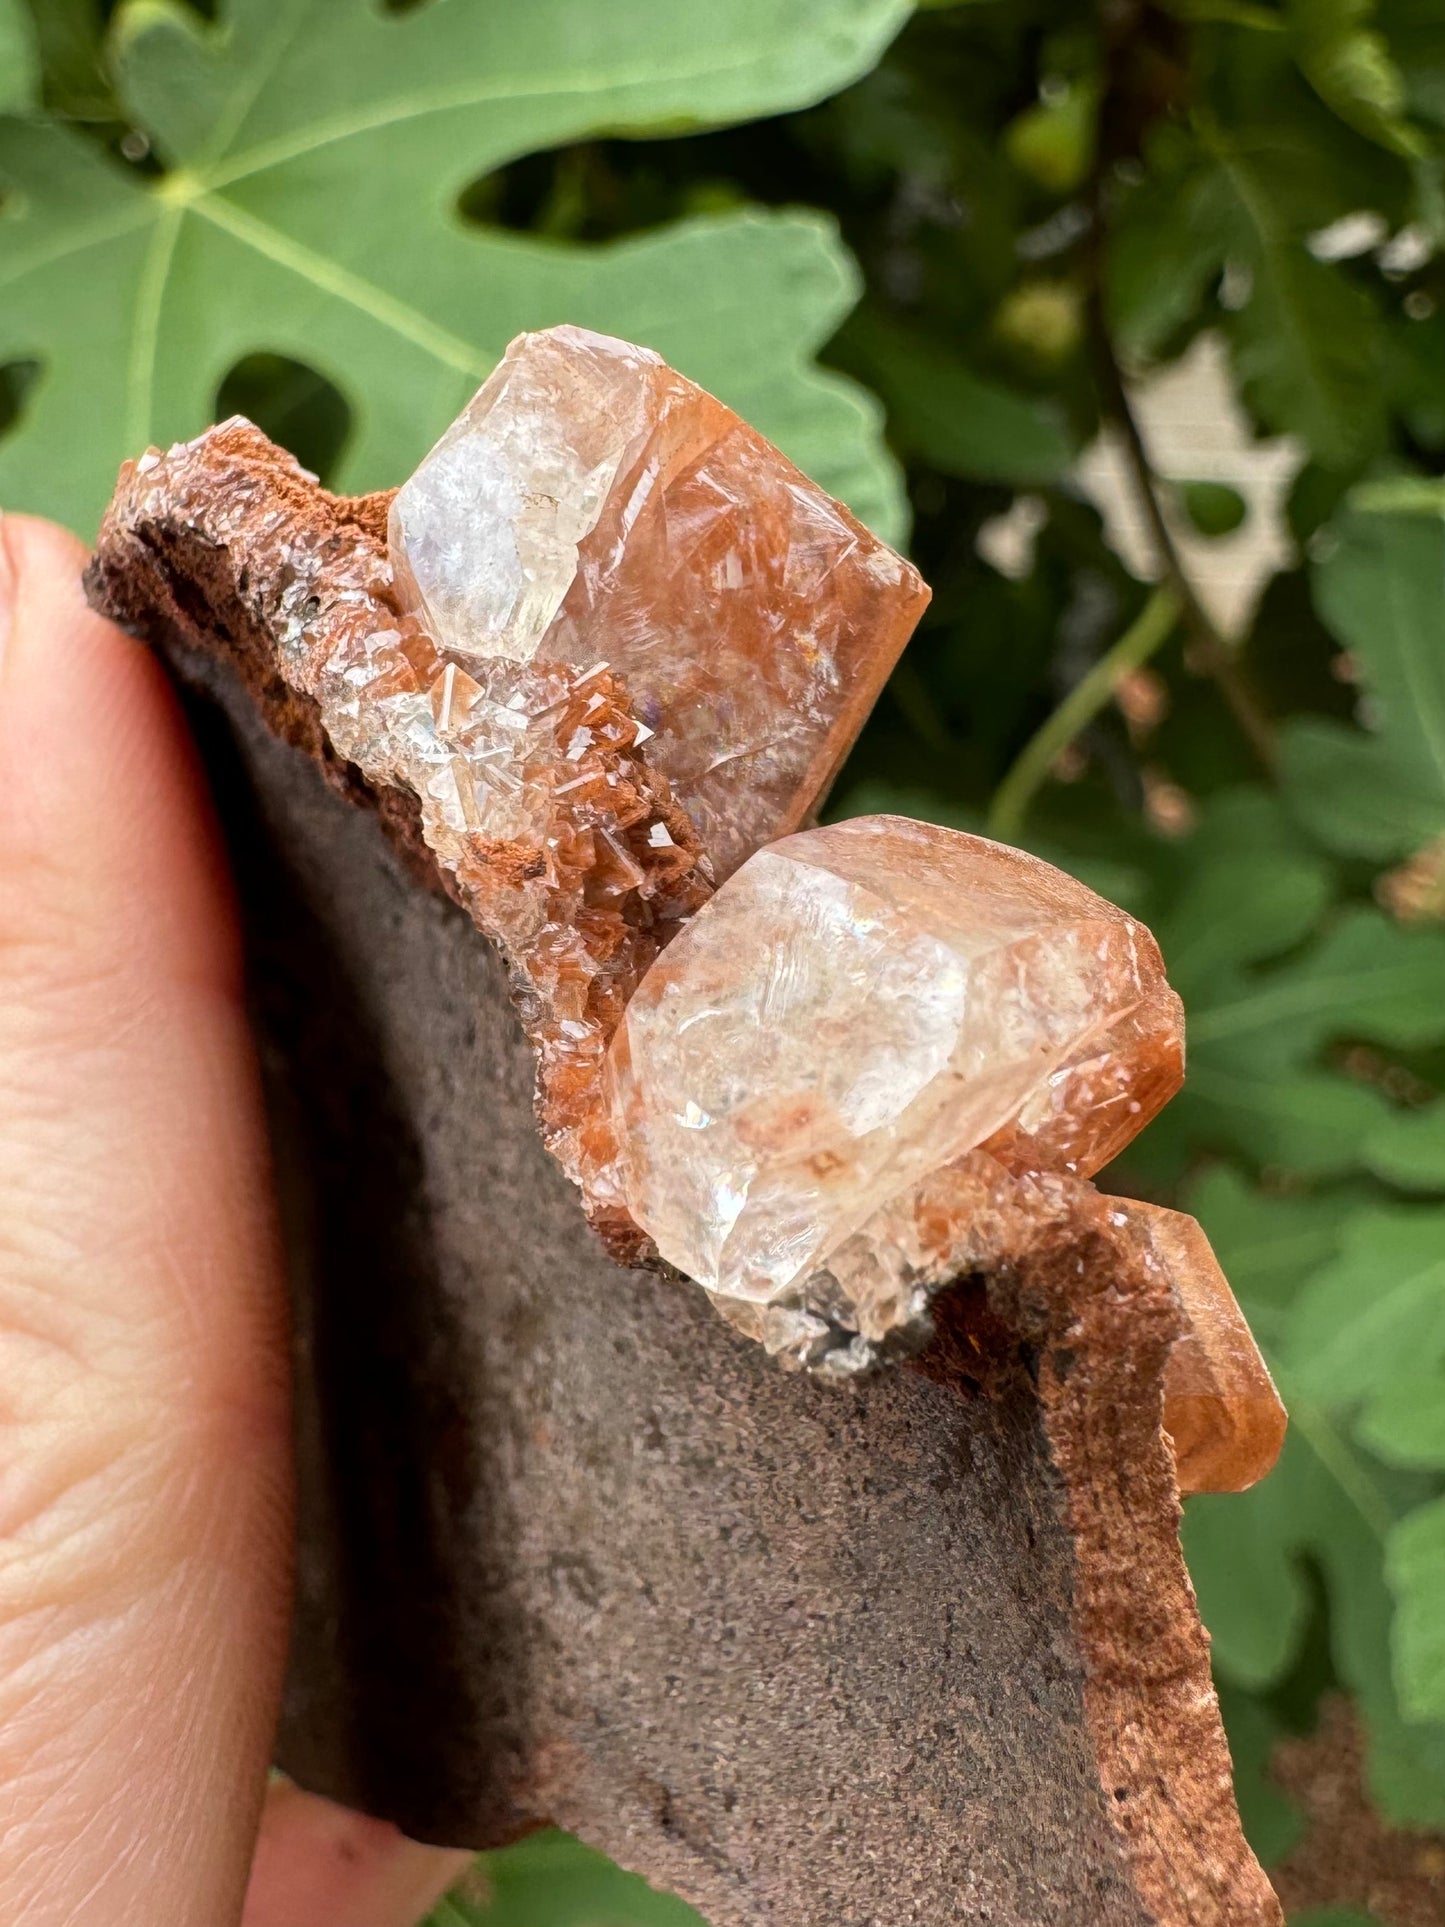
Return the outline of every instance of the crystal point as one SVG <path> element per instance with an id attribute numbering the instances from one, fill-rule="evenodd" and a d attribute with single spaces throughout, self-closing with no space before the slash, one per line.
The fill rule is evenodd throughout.
<path id="1" fill-rule="evenodd" d="M 1286 1427 L 1286 1413 L 1266 1365 L 1201 1226 L 1191 1216 L 1132 1201 L 1124 1209 L 1145 1236 L 1151 1254 L 1169 1276 L 1187 1320 L 1187 1328 L 1171 1350 L 1164 1381 L 1164 1425 L 1174 1444 L 1178 1484 L 1183 1492 L 1233 1492 L 1245 1490 L 1265 1476 L 1278 1458 Z"/>
<path id="2" fill-rule="evenodd" d="M 899 818 L 874 817 L 801 833 L 757 853 L 689 922 L 635 992 L 610 1055 L 610 1078 L 629 1208 L 665 1256 L 727 1304 L 816 1313 L 863 1340 L 858 1360 L 920 1314 L 929 1280 L 926 1252 L 906 1252 L 915 1194 L 932 1174 L 981 1149 L 991 1172 L 1050 1170 L 1086 1177 L 1124 1144 L 1176 1089 L 1182 1072 L 1181 1016 L 1153 940 L 1142 926 L 1051 866 L 984 839 Z"/>
<path id="3" fill-rule="evenodd" d="M 401 596 L 446 655 L 471 670 L 491 657 L 576 672 L 604 657 L 627 688 L 650 758 L 695 824 L 719 878 L 728 874 L 763 842 L 798 827 L 818 803 L 929 597 L 920 577 L 735 414 L 645 349 L 572 326 L 517 337 L 492 376 L 393 500 L 390 540 Z"/>

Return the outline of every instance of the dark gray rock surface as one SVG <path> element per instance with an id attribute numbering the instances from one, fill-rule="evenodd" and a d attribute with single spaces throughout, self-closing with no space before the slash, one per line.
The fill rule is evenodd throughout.
<path id="1" fill-rule="evenodd" d="M 300 1780 L 433 1839 L 484 1846 L 551 1819 L 693 1901 L 716 1927 L 942 1927 L 947 1920 L 1127 1927 L 1144 1920 L 1103 1810 L 1070 1616 L 1071 1552 L 1028 1379 L 1005 1399 L 966 1398 L 912 1371 L 844 1389 L 783 1375 L 683 1285 L 608 1264 L 533 1127 L 531 1063 L 496 960 L 460 911 L 402 876 L 374 821 L 326 791 L 306 758 L 273 740 L 233 685 L 229 726 L 207 705 L 196 711 L 240 876 L 297 1278 L 302 1531 L 298 1613 L 281 1760 Z"/>

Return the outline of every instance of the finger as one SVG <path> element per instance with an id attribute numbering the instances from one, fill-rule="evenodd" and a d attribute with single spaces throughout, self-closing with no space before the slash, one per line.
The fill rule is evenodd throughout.
<path id="1" fill-rule="evenodd" d="M 414 1843 L 391 1827 L 279 1781 L 269 1788 L 242 1927 L 414 1927 L 466 1869 L 472 1855 Z"/>
<path id="2" fill-rule="evenodd" d="M 290 1535 L 288 1418 L 282 1297 L 256 1074 L 243 1010 L 238 945 L 218 847 L 182 722 L 153 660 L 83 605 L 78 544 L 37 522 L 0 520 L 0 1223 L 0 1917 L 41 1926 L 100 1916 L 112 1927 L 238 1920 L 271 1738 L 285 1643 Z"/>

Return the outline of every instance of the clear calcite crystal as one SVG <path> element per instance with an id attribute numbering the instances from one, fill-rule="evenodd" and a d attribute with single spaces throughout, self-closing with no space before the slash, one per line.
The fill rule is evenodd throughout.
<path id="1" fill-rule="evenodd" d="M 1257 1482 L 1275 1463 L 1283 1442 L 1287 1416 L 1270 1374 L 1204 1232 L 1193 1217 L 1131 1200 L 1124 1208 L 1146 1238 L 1151 1256 L 1162 1266 L 1179 1297 L 1189 1327 L 1171 1350 L 1164 1383 L 1164 1425 L 1173 1442 L 1181 1491 L 1240 1492 Z"/>
<path id="2" fill-rule="evenodd" d="M 929 598 L 921 577 L 730 410 L 643 348 L 574 327 L 518 336 L 484 387 L 394 498 L 390 545 L 401 595 L 447 657 L 478 679 L 495 660 L 575 672 L 604 660 L 626 685 L 634 713 L 653 736 L 647 755 L 695 824 L 718 878 L 728 875 L 763 842 L 798 827 L 816 806 Z"/>
<path id="3" fill-rule="evenodd" d="M 981 1146 L 991 1171 L 1088 1175 L 1121 1147 L 1177 1088 L 1182 1074 L 1182 1017 L 1152 938 L 1142 926 L 1051 866 L 983 839 L 898 818 L 875 816 L 798 834 L 757 853 L 690 921 L 634 993 L 608 1061 L 629 1209 L 663 1254 L 761 1335 L 771 1309 L 771 1347 L 843 1370 L 868 1362 L 893 1336 L 915 1330 L 930 1287 L 958 1270 L 958 1251 L 930 1252 L 909 1234 L 920 1185 Z"/>

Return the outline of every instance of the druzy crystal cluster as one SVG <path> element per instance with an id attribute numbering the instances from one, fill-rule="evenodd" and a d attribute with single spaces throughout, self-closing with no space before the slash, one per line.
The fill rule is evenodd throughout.
<path id="1" fill-rule="evenodd" d="M 798 824 L 817 803 L 929 597 L 918 575 L 734 414 L 644 347 L 564 326 L 516 338 L 494 373 L 392 501 L 389 545 L 405 623 L 389 645 L 360 637 L 355 659 L 332 658 L 316 685 L 332 740 L 370 776 L 379 769 L 420 796 L 427 841 L 528 981 L 522 1003 L 539 1049 L 549 1141 L 621 1255 L 628 1251 L 611 1120 L 597 1096 L 604 1049 L 633 985 L 679 921 L 760 844 Z"/>

